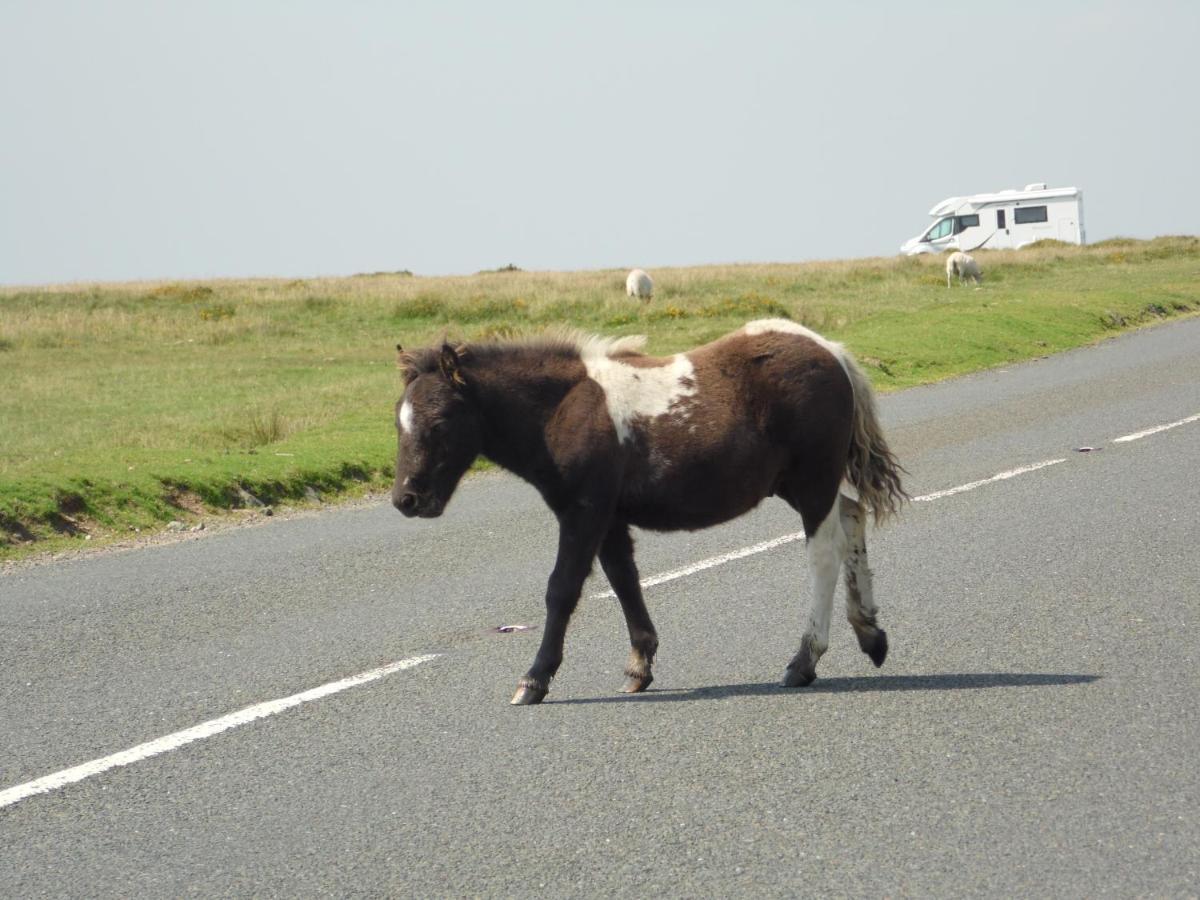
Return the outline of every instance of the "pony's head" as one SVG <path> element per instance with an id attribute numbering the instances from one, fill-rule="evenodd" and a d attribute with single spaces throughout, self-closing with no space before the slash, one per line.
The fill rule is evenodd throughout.
<path id="1" fill-rule="evenodd" d="M 436 517 L 441 514 L 463 475 L 480 452 L 482 441 L 482 423 L 470 396 L 470 390 L 462 371 L 461 358 L 466 349 L 445 343 L 439 348 L 408 353 L 397 346 L 405 383 L 404 394 L 396 406 L 396 424 L 398 431 L 398 448 L 395 479 L 392 490 L 392 504 L 406 516 Z"/>

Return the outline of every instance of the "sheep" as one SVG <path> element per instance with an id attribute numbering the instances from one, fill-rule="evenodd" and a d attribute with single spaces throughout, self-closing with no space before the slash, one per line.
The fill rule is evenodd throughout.
<path id="1" fill-rule="evenodd" d="M 973 278 L 977 285 L 982 281 L 982 273 L 978 263 L 972 256 L 960 251 L 951 254 L 946 260 L 946 270 L 947 288 L 951 287 L 952 276 L 957 275 L 961 284 L 969 277 Z"/>
<path id="2" fill-rule="evenodd" d="M 651 299 L 653 290 L 653 282 L 650 276 L 644 271 L 640 269 L 635 269 L 629 272 L 626 281 L 626 291 L 628 296 L 641 298 L 645 303 Z"/>

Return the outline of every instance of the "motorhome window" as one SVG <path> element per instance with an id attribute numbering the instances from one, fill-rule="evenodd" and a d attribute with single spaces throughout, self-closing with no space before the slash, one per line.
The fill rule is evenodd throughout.
<path id="1" fill-rule="evenodd" d="M 1006 211 L 1000 208 L 997 212 L 997 229 L 1001 229 L 1006 228 Z"/>
<path id="2" fill-rule="evenodd" d="M 1014 210 L 1014 224 L 1023 224 L 1044 222 L 1048 221 L 1047 206 L 1035 206 L 1033 207 L 1019 207 Z"/>
<path id="3" fill-rule="evenodd" d="M 932 227 L 926 234 L 923 240 L 928 241 L 937 240 L 950 234 L 953 226 L 953 218 L 948 217 L 941 220 Z"/>
<path id="4" fill-rule="evenodd" d="M 976 213 L 972 215 L 965 215 L 956 217 L 954 230 L 956 234 L 970 227 L 977 227 L 979 224 L 979 217 Z"/>

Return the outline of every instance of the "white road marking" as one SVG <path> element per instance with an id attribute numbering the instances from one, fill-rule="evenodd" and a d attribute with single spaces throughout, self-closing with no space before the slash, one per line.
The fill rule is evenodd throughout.
<path id="1" fill-rule="evenodd" d="M 1196 414 L 1177 421 L 1152 427 L 1141 431 L 1119 437 L 1114 439 L 1113 443 L 1128 442 L 1136 440 L 1189 423 L 1200 420 L 1200 414 Z"/>
<path id="2" fill-rule="evenodd" d="M 703 560 L 681 568 L 645 578 L 640 582 L 642 587 L 646 588 L 688 576 L 720 565 L 763 552 L 788 543 L 805 539 L 805 533 L 801 531 L 776 538 Z M 610 590 L 594 595 L 591 599 L 615 598 L 615 592 Z"/>
<path id="3" fill-rule="evenodd" d="M 1065 458 L 1057 458 L 1036 463 L 999 473 L 988 478 L 968 483 L 940 491 L 912 498 L 912 502 L 925 502 L 940 499 L 975 489 L 979 487 L 1037 470 L 1066 461 Z"/>
<path id="4" fill-rule="evenodd" d="M 437 658 L 440 654 L 427 654 L 402 660 L 286 697 L 253 705 L 238 711 L 156 739 L 117 753 L 70 768 L 0 791 L 0 809 L 33 796 L 46 793 L 115 768 L 124 766 L 177 749 L 185 745 L 278 713 L 298 705 L 374 681 L 394 673 Z"/>
<path id="5" fill-rule="evenodd" d="M 376 680 L 434 659 L 442 654 L 433 653 L 405 659 L 280 699 L 267 701 L 136 746 L 127 750 L 64 770 L 0 791 L 0 809 L 31 797 L 46 793 L 104 772 L 174 750 L 193 742 L 332 694 Z M 640 584 L 645 588 L 665 583 L 804 539 L 807 535 L 800 531 L 699 561 L 690 565 L 643 579 Z M 928 502 L 959 494 L 1064 462 L 1066 457 L 1043 461 L 998 473 L 988 478 L 912 498 L 912 502 Z M 1134 441 L 1200 419 L 1199 414 L 1114 439 L 1114 443 Z M 611 590 L 593 595 L 591 599 L 615 598 L 615 593 Z"/>
<path id="6" fill-rule="evenodd" d="M 800 531 L 699 561 L 684 567 L 648 577 L 640 581 L 643 589 L 685 577 L 730 562 L 773 549 L 792 542 L 805 540 L 805 533 Z M 995 482 L 1007 479 L 1066 461 L 1062 458 L 1048 460 L 1000 473 L 990 477 L 941 491 L 912 498 L 913 502 L 931 501 L 969 491 Z M 615 593 L 611 589 L 594 595 L 590 599 L 602 599 L 615 598 Z"/>

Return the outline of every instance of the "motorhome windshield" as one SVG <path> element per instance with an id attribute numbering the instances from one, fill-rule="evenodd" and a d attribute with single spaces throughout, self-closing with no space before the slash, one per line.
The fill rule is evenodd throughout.
<path id="1" fill-rule="evenodd" d="M 931 227 L 922 238 L 923 241 L 930 241 L 939 239 L 950 235 L 953 225 L 953 217 L 948 217 L 940 220 Z"/>

